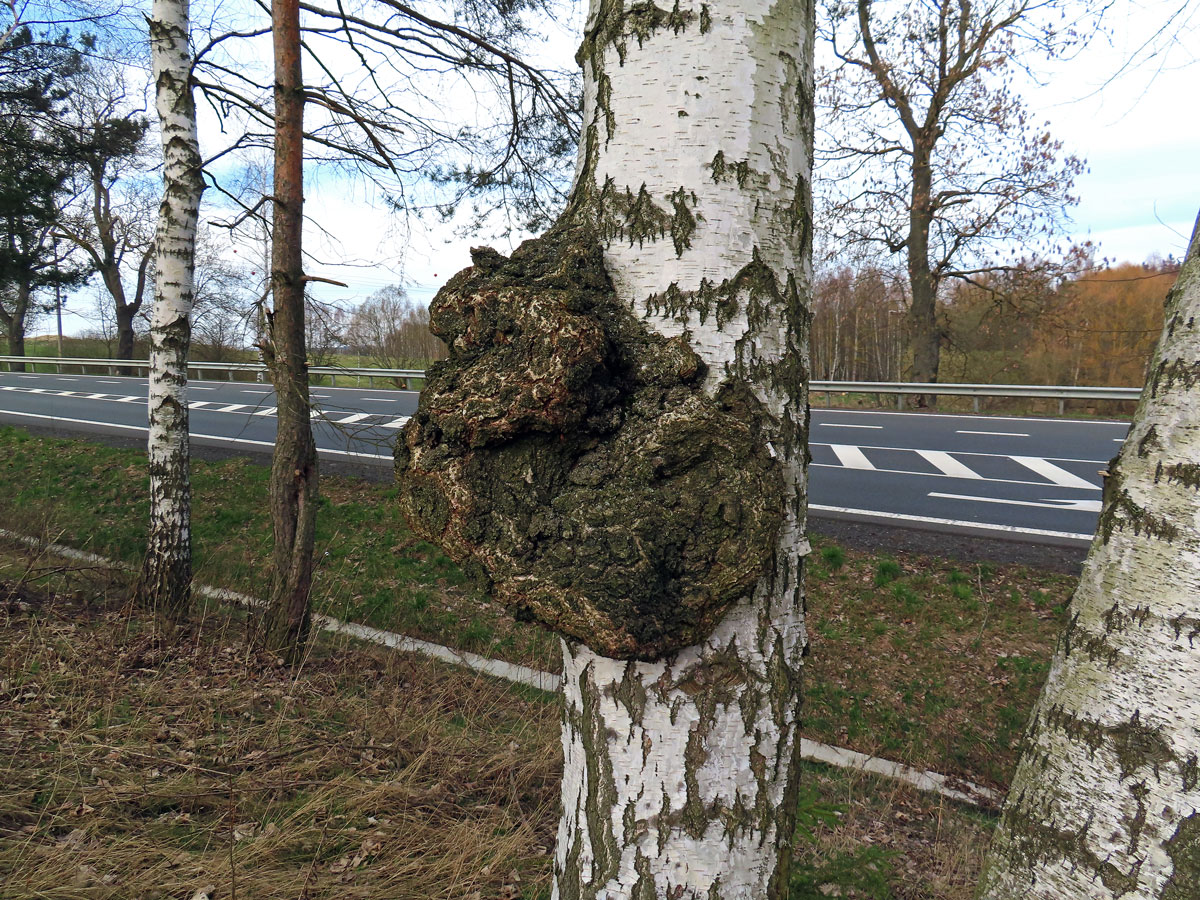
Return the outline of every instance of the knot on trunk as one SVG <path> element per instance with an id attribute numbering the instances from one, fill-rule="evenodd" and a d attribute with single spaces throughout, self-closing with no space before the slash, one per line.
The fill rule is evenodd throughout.
<path id="1" fill-rule="evenodd" d="M 520 618 L 534 620 L 611 658 L 654 659 L 705 640 L 733 602 L 749 593 L 771 562 L 784 511 L 784 487 L 779 465 L 767 450 L 762 406 L 744 383 L 726 381 L 711 398 L 703 391 L 704 365 L 684 339 L 667 339 L 646 328 L 615 295 L 598 244 L 581 228 L 559 228 L 505 256 L 486 248 L 472 251 L 474 265 L 448 281 L 431 304 L 431 329 L 449 345 L 449 358 L 430 367 L 419 405 L 395 451 L 400 502 L 413 530 L 442 548 Z"/>

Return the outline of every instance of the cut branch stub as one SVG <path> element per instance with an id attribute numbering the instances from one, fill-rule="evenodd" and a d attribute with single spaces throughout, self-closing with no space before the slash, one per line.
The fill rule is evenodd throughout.
<path id="1" fill-rule="evenodd" d="M 414 531 L 445 549 L 520 618 L 532 619 L 611 658 L 653 660 L 704 640 L 735 601 L 749 593 L 771 562 L 784 511 L 782 475 L 761 431 L 764 410 L 745 384 L 726 381 L 712 399 L 702 391 L 703 364 L 683 339 L 669 340 L 651 332 L 614 296 L 598 245 L 582 228 L 561 228 L 523 245 L 508 259 L 488 248 L 472 251 L 475 265 L 458 274 L 438 293 L 431 309 L 431 329 L 450 346 L 450 359 L 431 366 L 418 408 L 395 452 L 400 501 Z"/>

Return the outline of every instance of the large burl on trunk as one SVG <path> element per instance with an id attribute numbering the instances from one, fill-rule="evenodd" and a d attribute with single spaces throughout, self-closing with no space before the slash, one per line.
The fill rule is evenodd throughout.
<path id="1" fill-rule="evenodd" d="M 733 602 L 748 595 L 771 564 L 784 511 L 784 480 L 761 428 L 765 412 L 745 384 L 727 380 L 710 400 L 703 391 L 704 365 L 684 339 L 667 339 L 646 328 L 613 293 L 599 246 L 584 227 L 560 226 L 541 238 L 522 244 L 509 259 L 488 248 L 472 251 L 474 265 L 451 279 L 432 301 L 430 328 L 450 346 L 449 359 L 431 366 L 420 403 L 395 453 L 402 508 L 415 532 L 441 546 L 521 618 L 532 619 L 611 658 L 651 660 L 705 640 Z"/>

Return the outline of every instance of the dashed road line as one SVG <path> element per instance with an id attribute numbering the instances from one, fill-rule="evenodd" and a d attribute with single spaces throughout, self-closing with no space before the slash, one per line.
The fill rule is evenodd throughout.
<path id="1" fill-rule="evenodd" d="M 841 423 L 815 423 L 821 427 L 827 427 L 850 428 L 865 429 L 882 430 L 884 426 L 876 425 L 865 425 Z"/>
<path id="2" fill-rule="evenodd" d="M 412 418 L 408 416 L 404 416 L 387 423 L 385 423 L 380 427 L 387 428 L 392 428 L 396 429 L 401 428 Z"/>
<path id="3" fill-rule="evenodd" d="M 1007 432 L 987 431 L 957 430 L 957 434 L 983 435 L 990 436 L 1017 437 L 1029 437 L 1029 433 L 1017 433 Z"/>
<path id="4" fill-rule="evenodd" d="M 342 425 L 353 424 L 372 417 L 372 414 L 358 413 L 336 420 L 332 420 L 333 424 Z"/>

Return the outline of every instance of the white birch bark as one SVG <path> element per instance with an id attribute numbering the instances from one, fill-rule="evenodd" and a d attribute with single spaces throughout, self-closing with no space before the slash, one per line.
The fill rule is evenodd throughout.
<path id="1" fill-rule="evenodd" d="M 670 9 L 593 0 L 583 49 L 586 130 L 573 204 L 590 208 L 605 248 L 605 261 L 618 293 L 654 329 L 668 337 L 683 335 L 709 367 L 706 387 L 711 393 L 724 378 L 747 379 L 773 418 L 771 445 L 784 468 L 789 502 L 772 573 L 736 605 L 703 646 L 691 647 L 658 662 L 617 662 L 572 642 L 564 642 L 563 808 L 554 867 L 555 898 L 756 898 L 785 895 L 793 818 L 801 657 L 806 645 L 803 590 L 809 313 L 813 7 L 810 2 L 680 0 Z"/>
<path id="2" fill-rule="evenodd" d="M 186 394 L 191 312 L 193 303 L 195 244 L 200 200 L 203 191 L 196 116 L 191 84 L 191 55 L 189 47 L 189 0 L 154 0 L 149 24 L 154 77 L 164 159 L 164 190 L 155 239 L 156 280 L 152 314 L 149 386 L 149 458 L 151 511 L 148 547 L 138 587 L 139 597 L 176 617 L 185 613 L 189 602 L 191 571 L 188 411 Z"/>
<path id="3" fill-rule="evenodd" d="M 1167 301 L 1164 329 L 1132 427 L 1109 478 L 1101 520 L 1035 713 L 981 886 L 981 897 L 991 900 L 1014 898 L 1175 900 L 1200 896 L 1200 219 L 1178 281 Z"/>

